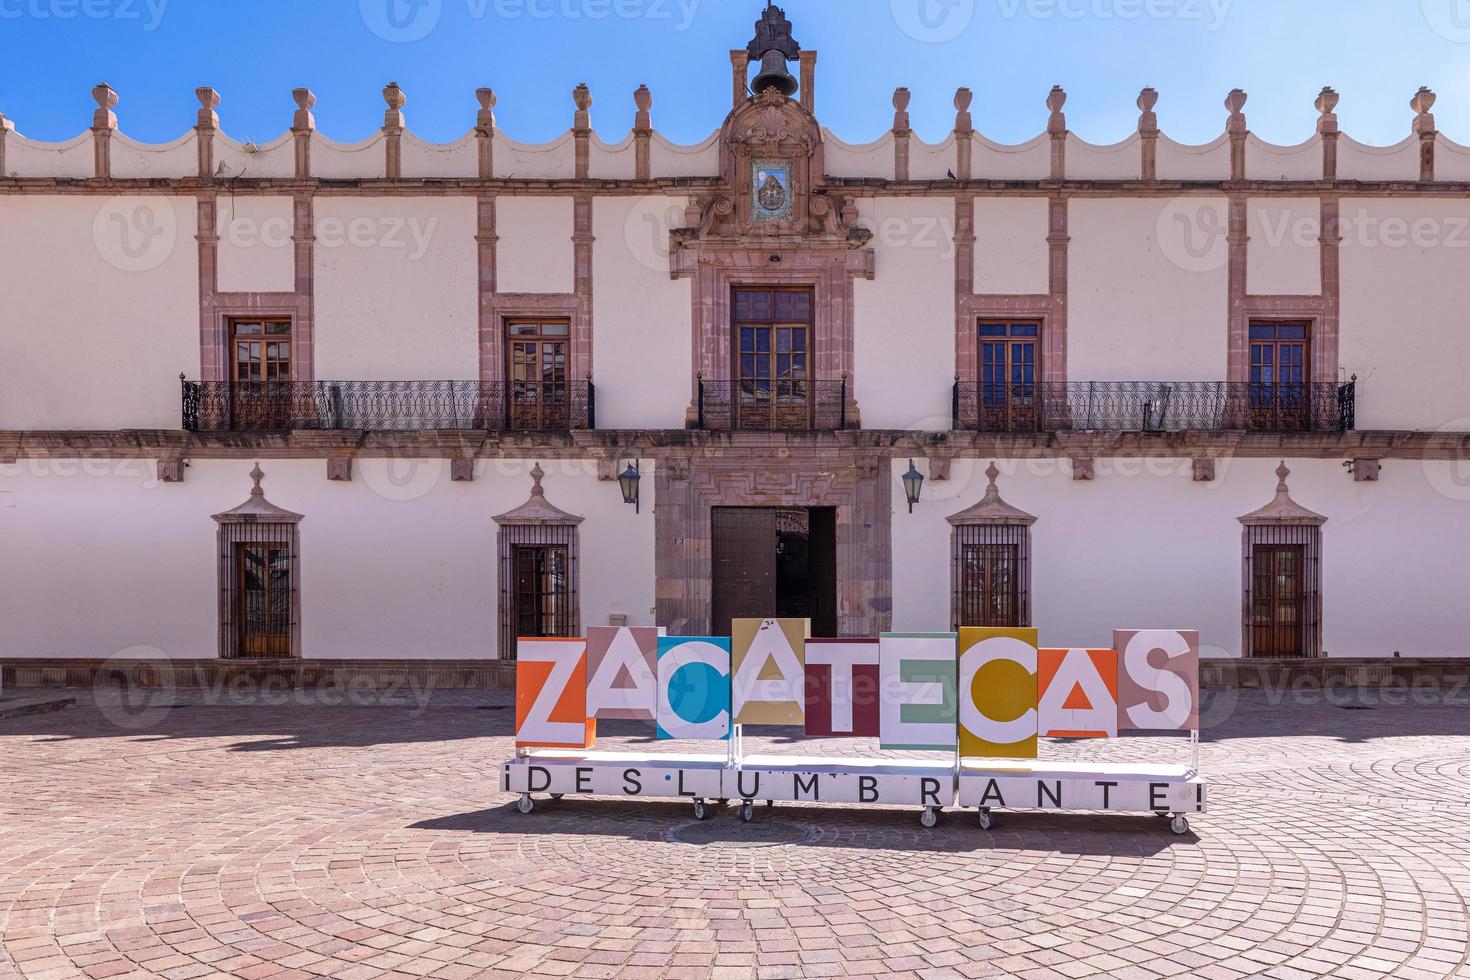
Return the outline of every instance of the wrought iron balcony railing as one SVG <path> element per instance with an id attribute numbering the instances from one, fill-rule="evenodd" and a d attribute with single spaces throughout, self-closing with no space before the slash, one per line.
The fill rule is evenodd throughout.
<path id="1" fill-rule="evenodd" d="M 1015 384 L 955 383 L 953 391 L 953 425 L 956 430 L 1019 433 L 1077 431 L 1172 432 L 1226 430 L 1281 432 L 1345 432 L 1355 428 L 1356 379 L 1345 383 L 1261 384 L 1246 382 L 1082 382 Z"/>
<path id="2" fill-rule="evenodd" d="M 846 378 L 836 381 L 777 379 L 748 379 L 731 382 L 712 382 L 701 379 L 698 384 L 697 428 L 702 430 L 811 431 L 833 431 L 847 428 L 847 383 Z"/>
<path id="3" fill-rule="evenodd" d="M 595 394 L 592 382 L 541 383 L 537 382 L 417 381 L 217 382 L 186 381 L 182 383 L 183 428 L 189 431 L 219 432 L 228 431 L 353 430 L 407 431 L 418 430 L 566 431 L 595 428 Z"/>

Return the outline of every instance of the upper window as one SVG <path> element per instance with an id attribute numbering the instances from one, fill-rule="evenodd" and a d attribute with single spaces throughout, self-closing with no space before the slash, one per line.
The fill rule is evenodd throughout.
<path id="1" fill-rule="evenodd" d="M 804 429 L 811 425 L 812 292 L 808 289 L 759 289 L 741 288 L 734 291 L 736 427 L 750 429 Z"/>
<path id="2" fill-rule="evenodd" d="M 568 374 L 570 347 L 570 323 L 565 320 L 516 320 L 507 321 L 507 378 L 509 383 L 507 405 L 509 427 L 518 430 L 562 430 L 570 428 L 572 400 Z"/>
<path id="3" fill-rule="evenodd" d="M 1041 327 L 1038 322 L 981 321 L 978 326 L 978 344 L 980 391 L 979 407 L 983 429 L 1003 431 L 1027 431 L 1036 428 L 1042 408 L 1038 383 L 1040 376 L 1039 348 Z"/>
<path id="4" fill-rule="evenodd" d="M 229 321 L 231 360 L 231 379 L 238 382 L 288 381 L 291 377 L 292 325 L 290 319 L 275 318 L 271 319 L 233 319 Z"/>
<path id="5" fill-rule="evenodd" d="M 1277 429 L 1301 427 L 1311 410 L 1309 381 L 1310 349 L 1310 324 L 1299 322 L 1283 323 L 1253 322 L 1249 326 L 1250 350 L 1250 402 L 1253 427 Z"/>

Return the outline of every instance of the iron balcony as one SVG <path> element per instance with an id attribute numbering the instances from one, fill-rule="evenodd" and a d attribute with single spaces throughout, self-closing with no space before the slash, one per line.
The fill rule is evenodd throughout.
<path id="1" fill-rule="evenodd" d="M 182 381 L 183 429 L 198 432 L 322 430 L 414 431 L 419 430 L 563 431 L 595 428 L 595 391 L 591 381 L 565 383 L 450 381 L 280 381 L 250 382 Z"/>
<path id="2" fill-rule="evenodd" d="M 1169 432 L 1206 431 L 1335 432 L 1355 429 L 1356 379 L 1342 383 L 1262 384 L 1247 382 L 1139 382 L 1117 381 L 1014 384 L 956 383 L 953 388 L 953 429 L 962 431 L 1032 433 L 1074 431 Z"/>

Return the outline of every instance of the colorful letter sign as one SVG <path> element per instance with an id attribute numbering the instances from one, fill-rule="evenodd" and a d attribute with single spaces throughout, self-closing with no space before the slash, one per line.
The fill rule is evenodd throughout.
<path id="1" fill-rule="evenodd" d="M 588 659 L 587 708 L 593 718 L 654 720 L 657 706 L 656 664 L 659 630 L 652 628 L 593 627 L 588 630 Z"/>
<path id="2" fill-rule="evenodd" d="M 878 737 L 880 733 L 879 682 L 880 642 L 875 639 L 818 639 L 806 641 L 805 668 L 806 679 L 805 722 L 807 736 Z"/>
<path id="3" fill-rule="evenodd" d="M 593 628 L 588 639 L 520 638 L 516 688 L 517 744 L 524 747 L 588 748 L 594 743 L 596 718 L 653 720 L 658 739 L 728 740 L 736 724 L 804 725 L 808 736 L 877 737 L 883 749 L 954 750 L 963 758 L 1036 758 L 1039 737 L 1114 737 L 1121 731 L 1189 731 L 1199 727 L 1198 632 L 1167 630 L 1117 630 L 1113 649 L 1065 648 L 1038 650 L 1036 628 L 966 627 L 956 633 L 888 633 L 877 639 L 807 639 L 807 620 L 734 620 L 732 638 L 671 638 L 652 628 Z"/>
<path id="4" fill-rule="evenodd" d="M 595 722 L 588 714 L 586 700 L 586 640 L 577 639 L 519 638 L 517 643 L 516 704 L 517 745 L 531 747 L 590 748 L 595 740 Z"/>
<path id="5" fill-rule="evenodd" d="M 728 739 L 731 731 L 730 642 L 729 638 L 681 638 L 659 637 L 657 654 L 657 685 L 659 694 L 656 734 L 659 739 Z"/>
<path id="6" fill-rule="evenodd" d="M 804 686 L 803 649 L 810 632 L 810 620 L 784 619 L 734 619 L 732 623 L 732 699 L 735 723 L 739 724 L 800 725 L 804 723 Z"/>
<path id="7" fill-rule="evenodd" d="M 1038 658 L 1039 697 L 1038 701 L 1039 735 L 1051 737 L 1096 738 L 1116 737 L 1118 733 L 1118 684 L 1117 655 L 1113 650 L 1041 649 Z"/>
<path id="8" fill-rule="evenodd" d="M 884 749 L 953 749 L 956 743 L 956 683 L 955 634 L 890 634 L 880 636 L 880 746 Z"/>
<path id="9" fill-rule="evenodd" d="M 1037 630 L 1033 628 L 1000 628 L 962 627 L 959 638 L 959 753 L 961 757 L 1035 758 L 1037 754 Z"/>
<path id="10" fill-rule="evenodd" d="M 1119 660 L 1119 729 L 1126 730 L 1188 731 L 1198 728 L 1198 701 L 1199 633 L 1194 631 L 1144 630 L 1114 630 L 1114 644 Z"/>

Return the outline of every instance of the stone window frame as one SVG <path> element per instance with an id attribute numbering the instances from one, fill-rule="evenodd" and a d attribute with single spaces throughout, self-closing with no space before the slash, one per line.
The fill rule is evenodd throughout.
<path id="1" fill-rule="evenodd" d="M 585 518 L 560 510 L 547 500 L 542 485 L 544 473 L 538 463 L 531 469 L 532 489 L 526 502 L 516 509 L 492 518 L 497 526 L 497 607 L 495 660 L 515 660 L 517 634 L 514 556 L 517 547 L 536 546 L 557 546 L 566 548 L 566 634 L 570 639 L 579 636 L 581 631 L 580 588 L 580 540 L 579 527 Z"/>
<path id="2" fill-rule="evenodd" d="M 952 627 L 957 630 L 961 624 L 963 573 L 963 546 L 970 544 L 994 544 L 1013 545 L 1017 547 L 1016 565 L 1017 627 L 1029 627 L 1032 622 L 1031 586 L 1032 582 L 1032 527 L 1039 518 L 1006 503 L 1000 496 L 997 481 L 1001 472 L 993 461 L 986 471 L 988 482 L 984 497 L 974 505 L 946 518 L 952 529 L 950 539 L 950 610 Z"/>
<path id="3" fill-rule="evenodd" d="M 266 500 L 261 485 L 264 475 L 257 462 L 251 474 L 254 485 L 247 500 L 237 508 L 212 516 L 217 525 L 218 656 L 222 659 L 240 660 L 238 610 L 239 586 L 237 571 L 239 545 L 262 544 L 287 547 L 289 557 L 289 635 L 287 659 L 302 658 L 301 622 L 301 553 L 299 525 L 305 516 L 278 507 Z"/>
<path id="4" fill-rule="evenodd" d="M 1242 526 L 1242 630 L 1241 653 L 1243 660 L 1254 657 L 1254 592 L 1253 569 L 1255 548 L 1261 545 L 1295 545 L 1303 548 L 1302 592 L 1302 660 L 1323 657 L 1323 603 L 1322 590 L 1323 540 L 1322 527 L 1329 519 L 1302 506 L 1291 498 L 1287 482 L 1290 471 L 1283 461 L 1276 471 L 1278 481 L 1275 498 L 1264 507 L 1238 518 Z"/>

